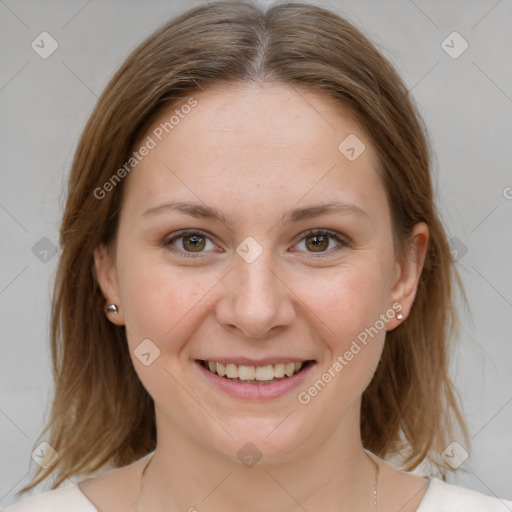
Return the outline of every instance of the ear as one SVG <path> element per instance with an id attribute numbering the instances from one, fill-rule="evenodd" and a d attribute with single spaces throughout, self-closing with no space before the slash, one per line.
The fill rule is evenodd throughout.
<path id="1" fill-rule="evenodd" d="M 94 250 L 94 268 L 97 281 L 99 286 L 106 301 L 104 305 L 111 304 L 115 304 L 118 308 L 119 312 L 110 312 L 106 313 L 109 320 L 116 325 L 125 325 L 124 316 L 118 285 L 117 276 L 114 260 L 109 249 L 105 244 L 101 244 Z"/>
<path id="2" fill-rule="evenodd" d="M 415 225 L 412 230 L 405 253 L 401 262 L 396 263 L 390 299 L 394 309 L 402 314 L 403 318 L 400 320 L 395 317 L 388 322 L 388 330 L 392 330 L 405 320 L 410 313 L 413 304 L 416 296 L 419 281 L 423 268 L 429 240 L 429 230 L 428 225 L 424 222 L 420 222 Z M 396 303 L 400 304 L 402 308 L 398 309 Z"/>

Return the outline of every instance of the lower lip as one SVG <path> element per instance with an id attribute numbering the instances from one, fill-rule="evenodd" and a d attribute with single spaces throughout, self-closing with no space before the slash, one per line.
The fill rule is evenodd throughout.
<path id="1" fill-rule="evenodd" d="M 316 363 L 311 362 L 303 369 L 290 377 L 280 379 L 270 383 L 264 384 L 246 384 L 231 380 L 213 373 L 208 370 L 197 361 L 194 362 L 209 383 L 227 394 L 237 398 L 248 400 L 268 400 L 278 398 L 298 387 L 304 380 Z"/>

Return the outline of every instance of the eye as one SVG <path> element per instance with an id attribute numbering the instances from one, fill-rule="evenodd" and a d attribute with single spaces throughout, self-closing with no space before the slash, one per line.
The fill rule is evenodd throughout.
<path id="1" fill-rule="evenodd" d="M 324 229 L 314 229 L 303 233 L 302 238 L 298 245 L 303 243 L 308 250 L 308 252 L 315 254 L 320 257 L 328 256 L 344 247 L 350 246 L 349 240 L 344 236 L 337 232 Z M 329 248 L 331 239 L 335 240 L 338 243 L 338 247 L 333 249 L 327 250 Z"/>
<path id="2" fill-rule="evenodd" d="M 207 241 L 214 245 L 206 234 L 200 231 L 194 230 L 185 230 L 166 240 L 163 245 L 167 248 L 174 252 L 180 253 L 180 256 L 191 257 L 196 257 L 193 253 L 201 254 L 207 245 Z M 173 244 L 177 241 L 178 243 L 178 248 Z"/>

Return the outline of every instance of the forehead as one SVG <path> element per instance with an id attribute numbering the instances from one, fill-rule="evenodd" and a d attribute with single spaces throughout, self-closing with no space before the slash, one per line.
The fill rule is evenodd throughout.
<path id="1" fill-rule="evenodd" d="M 206 199 L 215 195 L 217 208 L 226 203 L 246 204 L 249 197 L 261 201 L 278 201 L 281 196 L 298 203 L 303 197 L 309 201 L 325 200 L 325 194 L 336 192 L 340 195 L 367 203 L 384 193 L 378 171 L 378 161 L 369 139 L 352 115 L 326 95 L 303 87 L 264 83 L 266 84 L 219 84 L 192 94 L 155 120 L 142 139 L 141 145 L 150 140 L 153 147 L 130 174 L 126 195 L 137 195 L 149 208 L 155 202 L 169 200 L 168 194 L 175 194 L 171 199 Z"/>

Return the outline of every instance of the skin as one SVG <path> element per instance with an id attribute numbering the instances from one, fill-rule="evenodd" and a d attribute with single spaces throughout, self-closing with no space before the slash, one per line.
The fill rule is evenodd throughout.
<path id="1" fill-rule="evenodd" d="M 126 326 L 130 353 L 139 378 L 155 401 L 158 443 L 144 479 L 139 510 L 209 510 L 280 511 L 374 510 L 370 500 L 376 468 L 362 448 L 359 427 L 360 398 L 371 379 L 382 352 L 386 330 L 393 330 L 401 322 L 394 317 L 306 406 L 297 401 L 297 392 L 306 390 L 350 347 L 353 340 L 395 304 L 400 302 L 405 322 L 414 300 L 428 241 L 428 227 L 422 222 L 413 229 L 405 259 L 399 260 L 394 252 L 389 205 L 379 173 L 379 161 L 367 135 L 350 114 L 318 92 L 267 83 L 239 86 L 219 84 L 194 95 L 199 104 L 156 146 L 127 178 L 116 241 L 111 247 L 99 246 L 95 254 L 96 273 L 106 301 L 119 305 L 119 314 L 108 314 L 113 323 Z M 218 360 L 223 356 L 258 358 L 283 356 L 317 361 L 301 387 L 273 400 L 259 401 L 231 397 L 211 386 L 199 372 L 194 359 Z M 140 476 L 148 457 L 131 465 L 82 482 L 80 489 L 101 510 L 136 510 Z M 426 490 L 426 479 L 399 470 L 375 457 L 379 467 L 379 510 L 416 511 Z M 280 218 L 291 209 L 324 203 L 337 200 L 357 206 L 363 213 L 340 211 L 296 222 L 281 223 Z M 145 215 L 145 211 L 172 200 L 193 202 L 220 209 L 231 222 L 195 218 L 169 209 Z M 346 245 L 331 238 L 316 250 L 304 231 L 315 228 L 333 230 L 350 241 Z M 349 134 L 355 134 L 367 147 L 355 161 L 349 161 L 337 148 Z M 143 339 L 150 339 L 160 350 L 159 357 L 146 367 L 133 353 Z M 249 468 L 240 463 L 236 454 L 249 441 L 262 453 L 261 461 Z M 263 251 L 249 264 L 235 250 L 250 235 Z M 170 239 L 182 229 L 201 230 L 206 238 L 196 253 L 187 238 Z M 168 113 L 156 121 L 146 135 L 169 117 Z"/>

